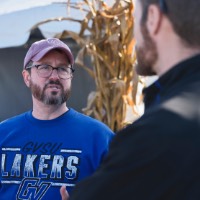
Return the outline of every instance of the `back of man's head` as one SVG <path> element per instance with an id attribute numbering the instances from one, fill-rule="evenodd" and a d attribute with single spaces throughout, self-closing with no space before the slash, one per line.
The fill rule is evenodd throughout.
<path id="1" fill-rule="evenodd" d="M 163 14 L 166 15 L 172 24 L 174 30 L 178 36 L 182 39 L 186 46 L 198 48 L 200 48 L 200 0 L 139 0 L 141 3 L 143 11 L 143 15 L 142 22 L 143 24 L 146 20 L 148 7 L 151 4 L 157 4 Z"/>

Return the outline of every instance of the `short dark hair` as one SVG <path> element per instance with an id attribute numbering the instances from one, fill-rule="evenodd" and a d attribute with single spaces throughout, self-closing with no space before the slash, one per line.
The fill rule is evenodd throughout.
<path id="1" fill-rule="evenodd" d="M 147 12 L 148 8 L 150 4 L 157 4 L 163 14 L 166 15 L 171 22 L 174 30 L 176 33 L 183 41 L 187 46 L 200 48 L 200 0 L 148 0 L 139 0 L 141 3 L 143 11 L 142 23 L 146 22 Z"/>

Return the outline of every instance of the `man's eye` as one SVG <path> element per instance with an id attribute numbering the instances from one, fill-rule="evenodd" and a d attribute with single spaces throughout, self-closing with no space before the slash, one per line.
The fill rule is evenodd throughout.
<path id="1" fill-rule="evenodd" d="M 63 67 L 59 67 L 59 70 L 62 71 L 66 71 L 66 68 Z"/>
<path id="2" fill-rule="evenodd" d="M 41 65 L 39 69 L 49 70 L 51 67 L 48 65 L 42 65 L 42 67 Z"/>
<path id="3" fill-rule="evenodd" d="M 59 67 L 59 71 L 64 72 L 69 72 L 69 68 L 65 67 Z"/>

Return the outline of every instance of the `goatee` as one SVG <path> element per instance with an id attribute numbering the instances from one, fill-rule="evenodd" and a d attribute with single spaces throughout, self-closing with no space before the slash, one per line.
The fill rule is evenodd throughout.
<path id="1" fill-rule="evenodd" d="M 60 105 L 66 102 L 67 102 L 68 99 L 70 95 L 71 89 L 70 87 L 69 89 L 64 91 L 64 89 L 62 85 L 59 80 L 55 81 L 50 80 L 48 83 L 46 83 L 42 90 L 39 85 L 38 85 L 30 81 L 30 88 L 32 92 L 32 95 L 38 100 L 42 102 L 46 105 Z M 61 94 L 58 96 L 56 91 L 53 91 L 49 94 L 46 93 L 46 90 L 49 84 L 58 85 L 61 89 Z"/>

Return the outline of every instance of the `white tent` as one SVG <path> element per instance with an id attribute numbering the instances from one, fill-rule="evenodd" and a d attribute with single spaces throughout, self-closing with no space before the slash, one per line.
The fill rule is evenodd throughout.
<path id="1" fill-rule="evenodd" d="M 66 4 L 67 0 L 1 0 L 0 3 L 0 48 L 12 47 L 17 46 L 23 45 L 28 39 L 30 35 L 30 31 L 31 27 L 37 23 L 50 18 L 76 16 L 76 19 L 83 19 L 84 13 L 78 10 L 72 9 L 68 10 Z M 45 38 L 52 37 L 57 33 L 61 32 L 66 29 L 69 30 L 77 31 L 80 29 L 80 25 L 78 23 L 67 21 L 59 21 L 57 22 L 51 22 L 40 26 L 39 28 Z M 70 2 L 75 2 L 71 0 Z"/>
<path id="2" fill-rule="evenodd" d="M 0 3 L 0 48 L 12 47 L 17 46 L 23 45 L 28 39 L 30 35 L 30 31 L 31 27 L 37 23 L 50 18 L 67 17 L 72 17 L 78 19 L 84 19 L 85 13 L 81 11 L 72 8 L 68 9 L 67 8 L 66 4 L 69 0 L 1 0 Z M 39 28 L 45 38 L 49 37 L 53 37 L 56 33 L 60 33 L 64 30 L 71 30 L 76 32 L 80 30 L 80 26 L 78 23 L 69 21 L 60 21 L 56 22 L 51 22 L 40 26 Z M 104 0 L 108 5 L 112 5 L 115 0 Z M 81 2 L 79 0 L 70 0 L 71 3 Z"/>

